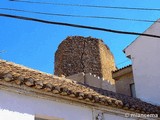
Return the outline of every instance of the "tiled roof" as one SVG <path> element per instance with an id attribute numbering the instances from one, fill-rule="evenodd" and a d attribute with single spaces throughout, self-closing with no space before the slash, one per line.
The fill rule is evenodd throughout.
<path id="1" fill-rule="evenodd" d="M 112 77 L 115 81 L 120 80 L 120 78 L 127 74 L 131 74 L 129 75 L 133 76 L 132 65 L 128 65 L 128 66 L 123 67 L 112 72 Z"/>
<path id="2" fill-rule="evenodd" d="M 131 63 L 130 65 L 125 66 L 121 68 L 114 71 L 112 72 L 115 73 L 119 71 L 127 68 L 132 67 Z"/>
<path id="3" fill-rule="evenodd" d="M 144 113 L 158 113 L 160 116 L 160 109 L 159 107 L 142 101 L 138 99 L 119 94 L 105 90 L 100 89 L 80 84 L 76 83 L 71 80 L 61 77 L 59 77 L 45 73 L 38 71 L 22 66 L 9 62 L 2 60 L 0 60 L 0 84 L 3 85 L 3 82 L 14 84 L 19 86 L 24 85 L 27 87 L 32 88 L 38 90 L 44 90 L 44 93 L 49 92 L 53 94 L 58 94 L 64 96 L 71 97 L 71 98 L 89 102 L 93 103 L 97 103 L 103 105 L 115 107 L 122 109 L 130 110 L 132 111 Z"/>

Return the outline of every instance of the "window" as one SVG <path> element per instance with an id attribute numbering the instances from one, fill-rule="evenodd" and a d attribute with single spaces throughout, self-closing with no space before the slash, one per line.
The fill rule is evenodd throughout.
<path id="1" fill-rule="evenodd" d="M 64 119 L 53 117 L 42 115 L 36 115 L 35 118 L 35 120 L 64 120 Z"/>
<path id="2" fill-rule="evenodd" d="M 130 83 L 130 87 L 131 95 L 132 97 L 136 97 L 135 88 L 135 84 L 133 82 L 131 85 Z"/>
<path id="3" fill-rule="evenodd" d="M 36 116 L 35 120 L 46 120 L 48 119 L 41 118 L 37 118 Z"/>

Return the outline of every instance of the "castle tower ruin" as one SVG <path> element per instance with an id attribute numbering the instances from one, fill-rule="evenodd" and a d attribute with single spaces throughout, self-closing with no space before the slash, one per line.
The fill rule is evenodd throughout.
<path id="1" fill-rule="evenodd" d="M 94 38 L 89 37 L 75 36 L 72 36 L 68 37 L 64 40 L 62 42 L 59 46 L 58 49 L 55 54 L 55 70 L 54 74 L 60 76 L 62 75 L 67 76 L 73 75 L 82 72 L 87 73 L 91 73 L 95 75 L 110 81 L 112 83 L 114 83 L 114 80 L 112 78 L 112 71 L 116 70 L 115 64 L 114 62 L 114 58 L 110 50 L 107 45 L 104 44 L 102 40 Z"/>

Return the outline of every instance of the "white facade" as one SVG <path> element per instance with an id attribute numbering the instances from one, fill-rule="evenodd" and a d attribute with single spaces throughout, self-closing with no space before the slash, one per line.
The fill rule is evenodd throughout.
<path id="1" fill-rule="evenodd" d="M 136 97 L 142 99 L 143 101 L 150 102 L 150 103 L 160 105 L 160 38 L 147 37 L 143 36 L 139 36 L 134 42 L 125 49 L 125 54 L 131 58 L 132 62 L 133 73 L 135 85 Z M 151 27 L 143 33 L 156 35 L 160 36 L 160 23 L 156 22 L 151 26 Z"/>
<path id="2" fill-rule="evenodd" d="M 100 113 L 102 113 L 102 111 L 96 111 L 91 108 L 87 107 L 83 107 L 78 105 L 64 103 L 57 101 L 50 100 L 39 98 L 34 97 L 21 94 L 14 93 L 3 90 L 0 90 L 0 120 L 35 120 L 35 116 L 37 115 L 50 117 L 51 119 L 52 120 L 98 120 L 95 116 L 96 115 Z M 103 119 L 99 118 L 99 120 L 133 120 L 132 118 L 125 118 L 125 116 L 124 115 L 112 114 L 106 112 L 104 113 L 103 114 Z"/>
<path id="3" fill-rule="evenodd" d="M 34 97 L 21 95 L 9 92 L 4 91 L 0 91 L 0 120 L 34 120 L 36 114 L 37 115 L 42 115 L 52 117 L 60 118 L 60 120 L 92 120 L 92 110 L 78 106 L 71 105 L 54 101 L 51 101 Z"/>

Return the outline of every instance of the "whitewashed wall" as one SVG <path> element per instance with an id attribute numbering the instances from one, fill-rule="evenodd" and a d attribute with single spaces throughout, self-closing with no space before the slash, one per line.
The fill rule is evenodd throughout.
<path id="1" fill-rule="evenodd" d="M 29 96 L 27 96 L 20 94 L 9 92 L 8 92 L 4 90 L 0 90 L 0 120 L 34 120 L 36 114 L 41 115 L 49 116 L 52 117 L 61 118 L 65 120 L 95 120 L 95 116 L 96 114 L 93 112 L 91 108 L 78 106 L 65 103 L 58 102 Z M 118 120 L 123 120 L 127 119 L 128 120 L 133 120 L 129 118 L 125 118 L 122 116 L 117 116 L 117 114 L 113 115 L 115 114 L 111 115 L 110 113 L 104 113 L 104 119 L 102 120 L 115 120 L 120 119 Z M 93 113 L 95 114 L 93 115 L 92 115 Z"/>
<path id="2" fill-rule="evenodd" d="M 104 114 L 104 119 L 107 120 L 135 120 L 135 118 L 129 118 L 131 117 L 126 118 L 128 117 L 124 118 L 123 116 L 117 116 L 109 114 Z"/>
<path id="3" fill-rule="evenodd" d="M 71 105 L 63 103 L 56 102 L 43 99 L 26 96 L 9 92 L 7 92 L 0 90 L 0 120 L 34 120 L 34 118 L 35 114 L 51 116 L 59 118 L 64 118 L 64 120 L 92 120 L 92 113 L 91 109 L 88 109 L 83 107 Z"/>
<path id="4" fill-rule="evenodd" d="M 133 71 L 135 86 L 136 93 L 136 97 L 137 97 L 143 100 L 151 103 L 160 105 L 160 38 L 156 38 L 140 36 L 129 46 L 125 49 L 125 52 L 127 56 L 131 56 Z M 159 35 L 160 37 L 160 24 L 158 23 L 154 23 L 149 29 L 145 31 L 145 33 L 150 34 Z"/>

